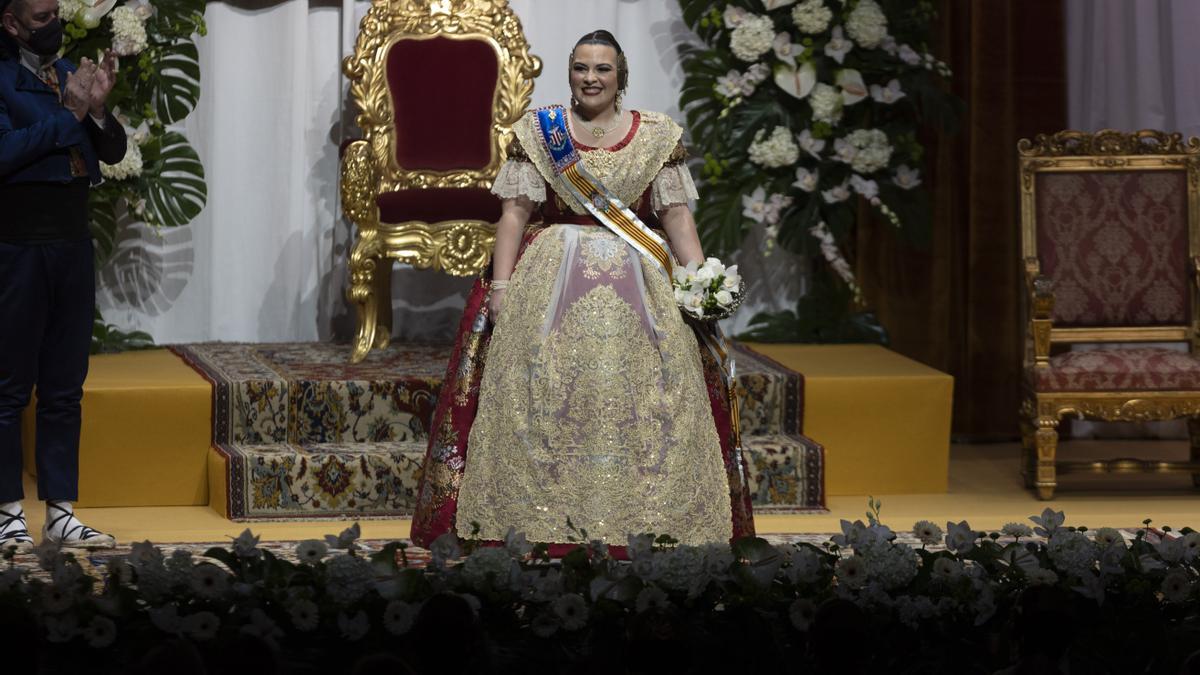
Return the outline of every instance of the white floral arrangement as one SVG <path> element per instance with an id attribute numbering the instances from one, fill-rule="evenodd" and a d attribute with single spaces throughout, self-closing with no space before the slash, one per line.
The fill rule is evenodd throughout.
<path id="1" fill-rule="evenodd" d="M 952 119 L 958 109 L 942 83 L 950 74 L 949 68 L 928 51 L 934 14 L 931 3 L 882 3 L 872 0 L 728 0 L 716 3 L 701 0 L 679 0 L 686 20 L 704 44 L 684 49 L 685 80 L 681 103 L 687 115 L 692 139 L 704 153 L 704 186 L 696 217 L 703 233 L 724 244 L 743 241 L 746 226 L 761 228 L 764 254 L 779 246 L 781 231 L 791 231 L 782 239 L 793 252 L 808 253 L 818 249 L 836 277 L 861 300 L 861 291 L 845 253 L 861 198 L 896 227 L 915 233 L 929 228 L 927 204 L 910 193 L 921 185 L 920 167 L 923 149 L 917 139 L 917 128 L 935 106 L 940 120 Z M 739 204 L 746 220 L 729 219 Z M 776 214 L 763 205 L 788 203 Z"/>
<path id="2" fill-rule="evenodd" d="M 1143 644 L 1138 628 L 1150 624 L 1163 645 L 1189 639 L 1200 594 L 1200 534 L 1188 528 L 1126 531 L 1065 526 L 1065 514 L 1047 508 L 1029 524 L 1010 523 L 992 533 L 974 529 L 966 522 L 916 522 L 910 531 L 894 531 L 879 520 L 879 502 L 872 500 L 867 522 L 842 520 L 840 534 L 812 543 L 776 544 L 748 537 L 732 544 L 680 545 L 668 536 L 630 535 L 622 543 L 628 561 L 615 560 L 608 546 L 567 522 L 577 546 L 561 559 L 550 560 L 546 546 L 533 544 L 513 527 L 496 546 L 447 534 L 432 542 L 425 567 L 410 567 L 410 549 L 399 541 L 370 552 L 359 543 L 359 527 L 296 544 L 294 562 L 274 555 L 248 529 L 230 544 L 197 554 L 181 548 L 168 554 L 147 542 L 135 544 L 129 554 L 107 559 L 100 584 L 73 555 L 48 546 L 37 549 L 37 570 L 17 564 L 12 548 L 6 550 L 7 569 L 0 573 L 0 603 L 8 612 L 23 612 L 45 642 L 33 641 L 46 671 L 84 659 L 99 672 L 107 672 L 166 640 L 181 640 L 214 654 L 248 635 L 325 672 L 344 671 L 346 655 L 382 648 L 407 658 L 421 646 L 408 638 L 471 628 L 503 643 L 506 661 L 493 663 L 495 672 L 529 668 L 538 659 L 584 658 L 604 636 L 634 635 L 646 622 L 682 635 L 741 635 L 733 627 L 748 615 L 777 628 L 763 633 L 759 644 L 789 655 L 788 669 L 818 672 L 807 645 L 822 627 L 821 607 L 836 603 L 853 608 L 882 635 L 909 637 L 860 643 L 870 672 L 895 672 L 920 660 L 924 672 L 996 672 L 1012 665 L 1010 652 L 991 648 L 1019 618 L 1021 599 L 1032 595 L 1088 615 L 1068 646 L 1073 653 L 1093 658 L 1109 672 L 1159 672 L 1180 672 L 1163 666 L 1164 649 L 1130 649 L 1118 636 Z M 424 611 L 433 600 L 458 604 L 449 627 L 445 613 Z M 745 645 L 736 641 L 716 647 L 734 649 Z M 686 665 L 688 654 L 671 655 Z"/>
<path id="3" fill-rule="evenodd" d="M 676 302 L 684 313 L 700 320 L 718 320 L 730 317 L 740 304 L 745 294 L 744 282 L 737 271 L 737 264 L 727 267 L 717 258 L 709 257 L 703 263 L 691 262 L 682 267 L 677 266 L 673 269 L 672 280 Z"/>

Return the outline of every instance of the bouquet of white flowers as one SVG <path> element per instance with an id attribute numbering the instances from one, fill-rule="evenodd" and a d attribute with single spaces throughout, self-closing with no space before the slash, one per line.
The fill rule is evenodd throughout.
<path id="1" fill-rule="evenodd" d="M 710 257 L 702 263 L 693 262 L 684 267 L 675 267 L 673 271 L 673 285 L 676 302 L 684 313 L 703 320 L 718 320 L 730 317 L 740 304 L 745 294 L 745 283 L 737 272 L 737 264 L 727 268 L 719 259 Z"/>

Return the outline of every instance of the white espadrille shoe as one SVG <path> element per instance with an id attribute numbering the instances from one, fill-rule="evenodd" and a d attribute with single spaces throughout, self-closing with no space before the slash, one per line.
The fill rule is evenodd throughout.
<path id="1" fill-rule="evenodd" d="M 33 539 L 28 531 L 26 519 L 20 501 L 0 506 L 0 551 L 15 546 L 20 553 L 33 548 Z"/>
<path id="2" fill-rule="evenodd" d="M 114 537 L 88 527 L 78 520 L 74 514 L 72 505 L 68 502 L 47 501 L 47 520 L 43 528 L 43 541 L 53 543 L 63 547 L 96 549 L 101 548 L 115 548 L 116 542 Z"/>

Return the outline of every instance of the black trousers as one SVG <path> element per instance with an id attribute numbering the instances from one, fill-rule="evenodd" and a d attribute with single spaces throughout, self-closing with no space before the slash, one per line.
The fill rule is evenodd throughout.
<path id="1" fill-rule="evenodd" d="M 0 503 L 23 499 L 22 470 L 21 418 L 34 387 L 37 391 L 36 430 L 36 459 L 39 500 L 77 500 L 82 387 L 87 373 L 95 304 L 93 245 L 89 238 L 74 241 L 30 244 L 0 242 Z"/>

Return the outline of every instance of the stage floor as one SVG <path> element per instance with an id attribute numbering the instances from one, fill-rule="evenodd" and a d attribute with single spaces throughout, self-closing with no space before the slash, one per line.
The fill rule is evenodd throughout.
<path id="1" fill-rule="evenodd" d="M 1067 524 L 1094 527 L 1137 527 L 1148 517 L 1157 525 L 1200 527 L 1200 490 L 1192 489 L 1189 475 L 1073 475 L 1062 478 L 1055 500 L 1042 503 L 1023 487 L 1019 471 L 1019 445 L 1015 443 L 952 444 L 948 494 L 874 495 L 882 501 L 882 520 L 895 530 L 909 529 L 916 520 L 927 519 L 944 526 L 947 521 L 967 520 L 975 529 L 994 530 L 1011 521 L 1024 522 L 1047 506 L 1066 512 Z M 124 542 L 148 540 L 159 543 L 213 542 L 236 536 L 249 525 L 227 521 L 207 505 L 159 507 L 80 508 L 80 515 L 88 525 L 112 534 Z M 840 519 L 864 519 L 868 495 L 828 497 L 830 513 L 819 515 L 765 515 L 755 518 L 760 533 L 830 533 L 839 531 Z M 1188 453 L 1185 441 L 1069 441 L 1059 445 L 1059 457 L 1072 458 L 1085 452 L 1106 456 L 1156 456 L 1184 459 Z M 299 541 L 341 531 L 349 522 L 325 521 L 321 522 L 253 523 L 248 526 L 265 541 Z M 409 535 L 409 519 L 360 521 L 364 539 L 404 539 Z M 36 484 L 26 475 L 26 509 L 31 531 L 40 532 L 45 510 L 34 499 Z"/>

